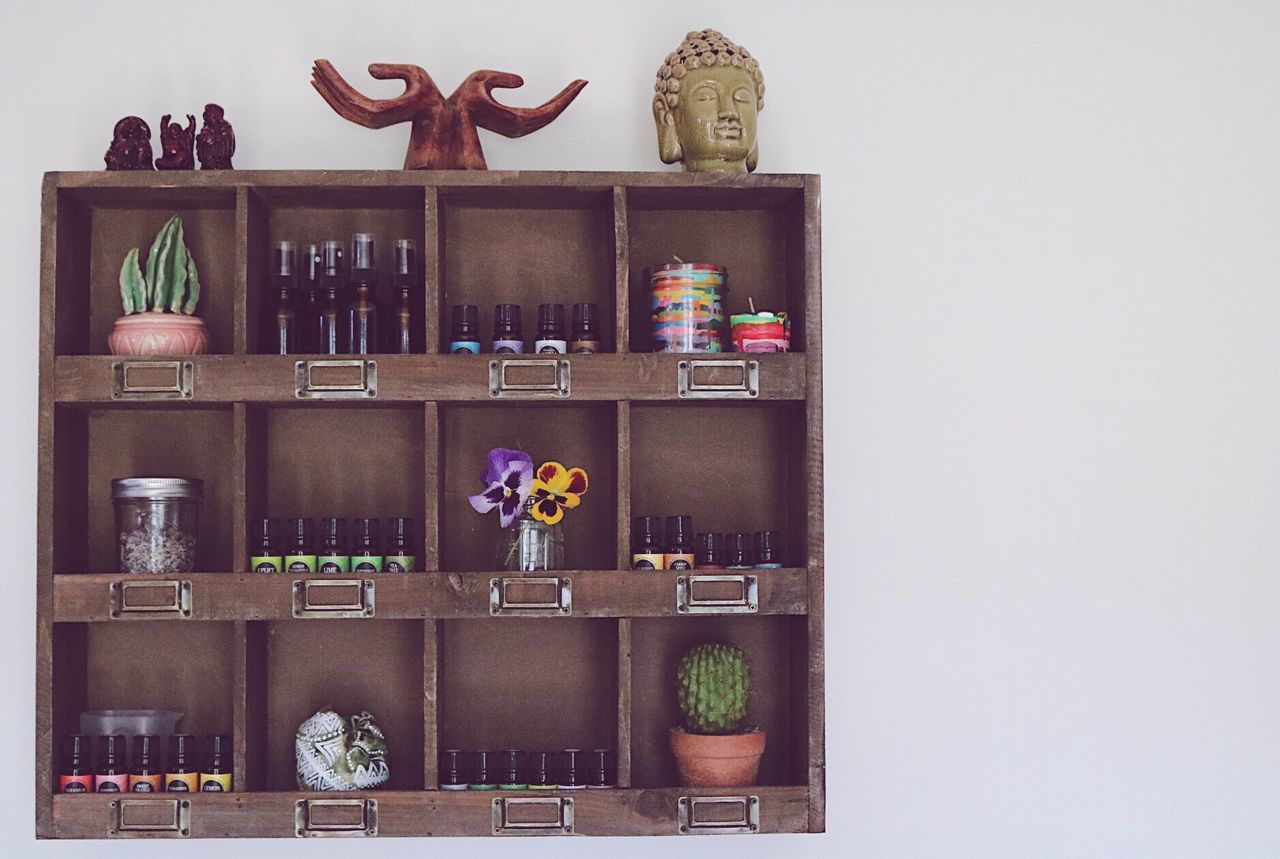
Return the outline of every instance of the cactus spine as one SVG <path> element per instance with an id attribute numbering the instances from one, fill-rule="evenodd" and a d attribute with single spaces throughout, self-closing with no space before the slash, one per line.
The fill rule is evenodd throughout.
<path id="1" fill-rule="evenodd" d="M 687 732 L 701 734 L 729 734 L 739 732 L 745 718 L 750 685 L 749 669 L 745 654 L 738 647 L 716 644 L 703 644 L 690 649 L 681 659 L 678 671 L 678 701 L 685 718 Z"/>
<path id="2" fill-rule="evenodd" d="M 127 314 L 149 311 L 192 314 L 200 297 L 200 285 L 195 262 L 185 244 L 183 225 L 180 217 L 172 216 L 162 227 L 156 235 L 148 255 L 145 277 L 139 263 L 139 248 L 134 248 L 126 255 L 120 274 L 120 285 L 123 310 Z"/>

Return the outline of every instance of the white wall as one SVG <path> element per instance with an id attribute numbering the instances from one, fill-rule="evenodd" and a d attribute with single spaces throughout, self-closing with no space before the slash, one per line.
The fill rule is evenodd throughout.
<path id="1" fill-rule="evenodd" d="M 324 55 L 370 93 L 396 91 L 360 79 L 368 61 L 419 62 L 448 90 L 475 67 L 516 71 L 528 80 L 508 101 L 534 105 L 579 75 L 592 82 L 559 121 L 525 140 L 484 139 L 493 168 L 658 169 L 648 106 L 655 69 L 688 29 L 715 25 L 759 56 L 769 85 L 761 132 L 761 170 L 823 173 L 827 360 L 830 835 L 816 838 L 609 843 L 607 856 L 677 848 L 701 855 L 846 855 L 1280 855 L 1280 683 L 1278 679 L 1280 323 L 1280 7 L 1273 2 L 1233 3 L 722 3 L 602 3 L 132 2 L 107 12 L 87 3 L 5 3 L 0 13 L 4 143 L 0 237 L 9 272 L 3 328 L 9 404 L 0 503 L 9 549 L 4 676 L 9 761 L 0 820 L 6 839 L 30 831 L 38 209 L 43 170 L 98 168 L 116 118 L 194 112 L 207 100 L 223 103 L 237 131 L 239 168 L 398 167 L 407 131 L 365 131 L 337 118 L 307 84 L 310 60 Z M 239 855 L 338 855 L 352 844 L 236 845 Z M 121 845 L 47 845 L 40 855 L 126 855 Z M 538 844 L 538 855 L 599 855 L 600 842 Z M 376 856 L 441 849 L 439 845 L 358 845 Z M 481 841 L 460 848 L 486 856 L 508 855 L 512 845 Z M 184 845 L 183 855 L 212 855 L 210 846 Z"/>

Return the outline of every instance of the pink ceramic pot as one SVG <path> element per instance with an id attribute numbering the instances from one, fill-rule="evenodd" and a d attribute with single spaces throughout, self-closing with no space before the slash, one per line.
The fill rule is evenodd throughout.
<path id="1" fill-rule="evenodd" d="M 208 348 L 208 332 L 201 318 L 178 313 L 149 311 L 118 317 L 109 336 L 109 346 L 112 354 L 128 356 L 171 356 L 204 354 Z"/>

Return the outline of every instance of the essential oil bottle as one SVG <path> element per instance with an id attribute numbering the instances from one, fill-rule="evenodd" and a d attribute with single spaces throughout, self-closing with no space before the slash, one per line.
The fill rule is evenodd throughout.
<path id="1" fill-rule="evenodd" d="M 561 790 L 581 789 L 586 787 L 584 767 L 585 758 L 581 749 L 565 749 L 560 753 L 557 783 Z"/>
<path id="2" fill-rule="evenodd" d="M 349 267 L 350 277 L 351 297 L 346 309 L 347 353 L 363 355 L 377 353 L 380 348 L 380 318 L 382 314 L 376 294 L 378 280 L 374 252 L 374 236 L 369 233 L 356 233 L 352 238 Z"/>
<path id="3" fill-rule="evenodd" d="M 250 558 L 250 566 L 254 572 L 267 574 L 283 572 L 284 568 L 284 561 L 277 520 L 270 518 L 262 518 L 254 532 L 255 553 Z"/>
<path id="4" fill-rule="evenodd" d="M 351 571 L 360 574 L 376 573 L 381 571 L 383 559 L 379 551 L 379 534 L 378 519 L 360 518 L 354 520 L 351 548 Z"/>
<path id="5" fill-rule="evenodd" d="M 296 254 L 295 244 L 291 241 L 280 241 L 273 244 L 272 253 L 271 286 L 273 301 L 267 319 L 266 334 L 262 351 L 269 354 L 290 355 L 302 352 L 299 336 L 302 328 L 298 314 Z"/>
<path id="6" fill-rule="evenodd" d="M 144 734 L 133 737 L 133 764 L 130 774 L 130 792 L 145 793 L 155 793 L 164 791 L 163 773 L 159 765 L 159 738 L 154 735 Z"/>
<path id="7" fill-rule="evenodd" d="M 231 738 L 226 735 L 215 735 L 207 738 L 204 760 L 199 776 L 200 792 L 232 792 L 232 749 Z"/>
<path id="8" fill-rule="evenodd" d="M 318 352 L 317 343 L 320 296 L 320 280 L 322 269 L 322 257 L 321 246 L 313 243 L 308 245 L 299 258 L 300 268 L 300 278 L 298 298 L 295 303 L 299 321 L 299 331 L 297 339 L 299 352 L 306 354 Z"/>
<path id="9" fill-rule="evenodd" d="M 498 772 L 499 789 L 506 790 L 523 790 L 528 788 L 528 784 L 525 778 L 525 771 L 523 763 L 523 753 L 517 749 L 506 749 L 501 751 L 499 755 Z"/>
<path id="10" fill-rule="evenodd" d="M 95 792 L 95 775 L 87 760 L 90 755 L 90 737 L 82 734 L 68 735 L 65 741 L 63 765 L 59 774 L 58 791 L 65 794 L 82 794 Z"/>
<path id="11" fill-rule="evenodd" d="M 317 333 L 314 351 L 319 354 L 340 355 L 348 340 L 344 335 L 345 319 L 343 296 L 344 254 L 342 242 L 337 240 L 326 240 L 321 247 L 321 264 L 320 287 L 316 313 Z"/>
<path id="12" fill-rule="evenodd" d="M 725 561 L 724 538 L 722 534 L 714 533 L 702 533 L 695 536 L 695 567 L 700 570 L 705 569 L 724 569 Z"/>
<path id="13" fill-rule="evenodd" d="M 383 571 L 399 573 L 416 571 L 416 558 L 413 553 L 412 532 L 412 519 L 401 517 L 388 519 L 388 530 L 386 539 L 385 554 L 383 558 Z"/>
<path id="14" fill-rule="evenodd" d="M 520 304 L 499 304 L 495 306 L 492 351 L 498 354 L 523 354 L 525 350 L 522 331 L 521 312 Z"/>
<path id="15" fill-rule="evenodd" d="M 558 787 L 553 770 L 554 764 L 554 753 L 543 751 L 531 752 L 528 757 L 527 772 L 527 787 L 532 790 L 554 790 Z"/>
<path id="16" fill-rule="evenodd" d="M 396 354 L 413 354 L 423 351 L 420 342 L 420 327 L 416 319 L 414 295 L 418 290 L 419 280 L 416 245 L 412 239 L 399 239 L 394 246 L 392 280 L 393 304 L 388 327 L 390 334 L 387 351 Z"/>
<path id="17" fill-rule="evenodd" d="M 781 543 L 780 534 L 775 531 L 764 531 L 755 533 L 754 538 L 755 562 L 754 566 L 758 569 L 776 569 L 782 567 L 781 558 Z"/>
<path id="18" fill-rule="evenodd" d="M 492 769 L 493 759 L 493 753 L 488 750 L 479 750 L 471 752 L 470 761 L 469 790 L 493 790 L 497 788 L 496 772 Z"/>
<path id="19" fill-rule="evenodd" d="M 743 533 L 731 533 L 726 536 L 726 568 L 733 570 L 753 569 L 754 565 L 750 534 Z"/>
<path id="20" fill-rule="evenodd" d="M 199 775 L 195 759 L 195 737 L 188 734 L 175 734 L 170 737 L 168 761 L 165 770 L 164 784 L 167 792 L 196 792 L 199 787 Z"/>
<path id="21" fill-rule="evenodd" d="M 602 345 L 599 333 L 599 309 L 596 303 L 579 303 L 572 306 L 572 337 L 569 348 L 572 353 L 579 354 L 590 354 L 602 352 Z"/>
<path id="22" fill-rule="evenodd" d="M 466 771 L 464 751 L 455 749 L 441 751 L 439 759 L 439 786 L 441 790 L 456 791 L 468 789 L 469 783 Z"/>
<path id="23" fill-rule="evenodd" d="M 287 548 L 284 559 L 285 569 L 292 574 L 315 573 L 317 568 L 317 558 L 314 541 L 313 521 L 309 518 L 290 518 L 288 522 Z"/>
<path id="24" fill-rule="evenodd" d="M 611 788 L 616 786 L 615 769 L 612 750 L 596 749 L 591 751 L 588 761 L 587 787 L 592 789 Z"/>
<path id="25" fill-rule="evenodd" d="M 565 334 L 564 304 L 540 304 L 538 314 L 538 338 L 535 343 L 535 351 L 540 354 L 566 354 L 568 345 Z"/>
<path id="26" fill-rule="evenodd" d="M 451 313 L 451 331 L 449 349 L 450 354 L 480 354 L 479 327 L 479 309 L 477 305 L 453 305 Z"/>
<path id="27" fill-rule="evenodd" d="M 664 568 L 664 555 L 662 543 L 662 521 L 659 517 L 649 516 L 639 516 L 634 518 L 632 537 L 632 569 L 653 570 Z"/>
<path id="28" fill-rule="evenodd" d="M 119 793 L 128 791 L 129 781 L 128 769 L 124 761 L 125 749 L 125 739 L 123 735 L 103 735 L 98 738 L 98 764 L 95 776 L 95 793 Z"/>
<path id="29" fill-rule="evenodd" d="M 689 570 L 694 568 L 695 558 L 692 542 L 692 517 L 679 515 L 666 517 L 666 547 L 664 555 L 664 568 L 674 570 Z"/>
<path id="30" fill-rule="evenodd" d="M 333 574 L 350 572 L 350 559 L 347 548 L 346 531 L 346 520 L 330 516 L 321 520 L 321 528 L 320 545 L 317 558 L 317 568 L 320 573 Z"/>

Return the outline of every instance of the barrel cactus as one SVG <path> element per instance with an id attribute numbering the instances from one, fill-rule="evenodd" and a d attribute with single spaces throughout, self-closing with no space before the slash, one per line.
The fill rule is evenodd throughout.
<path id="1" fill-rule="evenodd" d="M 737 647 L 719 644 L 702 644 L 692 648 L 683 655 L 678 668 L 678 700 L 685 717 L 685 727 L 690 734 L 739 734 L 746 713 L 750 684 L 749 666 L 745 654 Z"/>
<path id="2" fill-rule="evenodd" d="M 161 227 L 154 240 L 147 259 L 145 277 L 139 259 L 139 248 L 134 248 L 126 255 L 119 278 L 123 310 L 126 315 L 149 311 L 193 314 L 200 295 L 200 284 L 195 261 L 185 244 L 182 220 L 174 215 Z"/>

